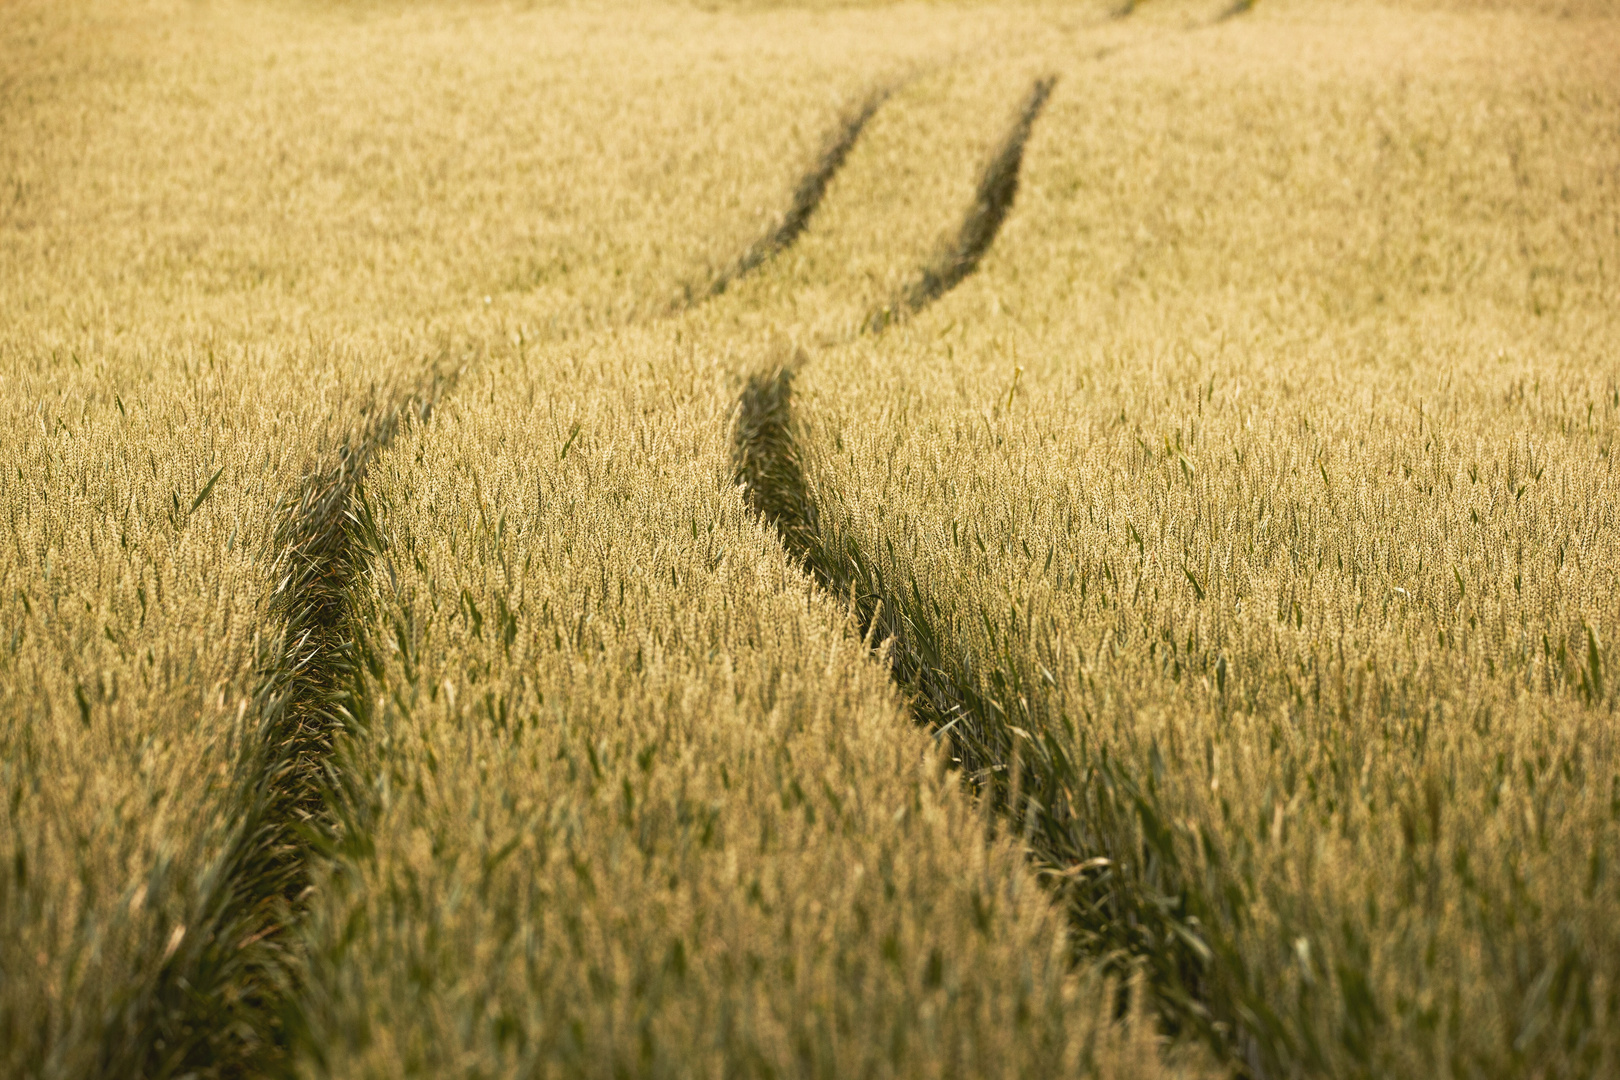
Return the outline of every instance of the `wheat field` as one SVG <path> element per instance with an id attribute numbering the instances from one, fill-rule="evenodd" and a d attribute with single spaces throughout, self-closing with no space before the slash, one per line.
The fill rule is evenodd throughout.
<path id="1" fill-rule="evenodd" d="M 1620 10 L 1603 0 L 790 4 L 352 0 L 15 0 L 0 7 L 0 948 L 0 1076 L 1601 1077 L 1620 1073 L 1620 671 Z"/>

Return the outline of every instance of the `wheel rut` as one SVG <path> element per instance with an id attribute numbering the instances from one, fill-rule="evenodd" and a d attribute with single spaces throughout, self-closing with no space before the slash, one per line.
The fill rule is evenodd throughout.
<path id="1" fill-rule="evenodd" d="M 426 419 L 437 401 L 455 385 L 457 371 L 435 368 L 411 391 L 378 400 L 364 410 L 358 433 L 310 470 L 282 501 L 271 573 L 276 584 L 270 607 L 280 632 L 261 651 L 255 696 L 256 738 L 240 760 L 235 801 L 240 816 L 233 846 L 205 890 L 204 916 L 198 925 L 182 929 L 101 1054 L 103 1075 L 232 1077 L 280 1073 L 286 1057 L 285 1015 L 298 986 L 298 955 L 290 933 L 308 901 L 311 860 L 332 837 L 327 757 L 349 714 L 357 653 L 347 617 L 347 592 L 366 555 L 356 538 L 355 502 L 369 463 L 410 417 Z"/>
<path id="2" fill-rule="evenodd" d="M 1101 963 L 1123 977 L 1145 970 L 1160 1018 L 1170 1033 L 1200 1038 L 1235 1066 L 1240 1027 L 1231 1011 L 1207 1000 L 1205 973 L 1215 957 L 1175 863 L 1169 824 L 1158 817 L 1147 786 L 1119 759 L 1060 743 L 1029 714 L 1045 688 L 1025 683 L 1013 658 L 992 658 L 993 678 L 953 645 L 940 608 L 916 580 L 897 580 L 899 570 L 832 523 L 807 476 L 795 418 L 794 379 L 807 358 L 801 351 L 792 361 L 752 373 L 739 396 L 734 439 L 735 478 L 748 506 L 775 530 L 789 555 L 827 591 L 848 599 L 863 638 L 885 642 L 888 663 L 916 721 L 938 739 L 947 739 L 966 788 L 988 802 L 1008 831 L 1025 838 L 1032 859 L 1069 919 L 1077 961 Z M 1012 208 L 1026 142 L 1054 87 L 1053 77 L 1034 82 L 1015 120 L 982 172 L 976 193 L 952 244 L 891 303 L 873 312 L 863 329 L 878 334 L 936 300 L 975 271 Z M 1158 869 L 1126 878 L 1118 867 L 1146 862 Z M 1146 836 L 1146 850 L 1126 847 L 1122 835 Z"/>
<path id="3" fill-rule="evenodd" d="M 1043 690 L 1020 677 L 1018 665 L 994 657 L 975 660 L 956 651 L 935 600 L 915 579 L 899 580 L 898 569 L 829 523 L 813 486 L 806 482 L 791 390 L 797 365 L 783 365 L 750 377 L 739 401 L 734 449 L 736 477 L 749 508 L 774 528 L 790 555 L 828 592 L 848 599 L 862 639 L 884 642 L 891 673 L 918 724 L 938 739 L 949 739 L 952 760 L 969 792 L 988 803 L 1009 833 L 1023 837 L 1037 869 L 1068 917 L 1077 961 L 1100 963 L 1124 980 L 1144 969 L 1167 1032 L 1199 1037 L 1234 1065 L 1236 1019 L 1207 999 L 1205 973 L 1218 952 L 1200 931 L 1197 898 L 1188 894 L 1176 866 L 1170 826 L 1153 807 L 1149 786 L 1121 760 L 1057 739 L 1030 715 Z M 1158 868 L 1142 877 L 1124 877 L 1117 868 L 1145 863 Z M 1142 838 L 1140 848 L 1121 841 L 1122 835 Z"/>
<path id="4" fill-rule="evenodd" d="M 865 322 L 866 331 L 876 333 L 917 313 L 954 288 L 975 271 L 1002 226 L 1016 198 L 1025 146 L 1056 84 L 1056 75 L 1046 75 L 1034 80 L 1015 119 L 982 169 L 973 199 L 955 234 L 934 260 L 922 268 L 892 301 L 870 313 Z"/>
<path id="5" fill-rule="evenodd" d="M 823 200 L 829 186 L 846 161 L 868 123 L 896 89 L 892 85 L 879 88 L 856 107 L 848 111 L 825 139 L 821 150 L 809 169 L 798 180 L 786 210 L 772 229 L 748 247 L 734 263 L 719 274 L 698 297 L 704 299 L 722 294 L 729 286 L 793 245 L 800 237 Z"/>

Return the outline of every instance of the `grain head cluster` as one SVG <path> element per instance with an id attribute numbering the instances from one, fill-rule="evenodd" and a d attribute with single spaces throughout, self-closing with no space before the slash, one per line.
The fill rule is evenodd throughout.
<path id="1" fill-rule="evenodd" d="M 1585 1077 L 1620 1072 L 1620 489 L 1620 14 L 1603 1 L 876 5 L 22 0 L 0 9 L 0 1076 Z"/>

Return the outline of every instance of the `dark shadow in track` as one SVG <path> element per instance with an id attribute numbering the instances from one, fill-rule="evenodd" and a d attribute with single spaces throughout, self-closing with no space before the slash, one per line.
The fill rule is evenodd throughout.
<path id="1" fill-rule="evenodd" d="M 415 390 L 369 407 L 360 433 L 307 473 L 297 489 L 285 498 L 275 542 L 273 612 L 284 629 L 276 641 L 262 646 L 256 695 L 257 736 L 239 758 L 236 804 L 241 814 L 233 847 L 206 888 L 205 915 L 200 925 L 189 927 L 110 1034 L 103 1048 L 101 1075 L 234 1077 L 285 1072 L 287 1004 L 296 993 L 298 960 L 287 934 L 307 903 L 311 857 L 332 838 L 327 758 L 350 713 L 358 657 L 347 614 L 347 592 L 367 555 L 357 539 L 356 497 L 370 462 L 411 415 L 423 420 L 456 380 L 457 372 L 434 370 Z"/>
<path id="2" fill-rule="evenodd" d="M 862 639 L 883 641 L 891 672 L 917 723 L 940 739 L 949 738 L 952 759 L 968 791 L 987 802 L 1009 832 L 1022 837 L 1042 879 L 1068 917 L 1077 961 L 1099 962 L 1124 980 L 1139 971 L 1146 975 L 1156 1009 L 1168 1034 L 1199 1038 L 1229 1063 L 1241 1067 L 1239 1046 L 1277 1033 L 1240 1031 L 1231 1010 L 1207 998 L 1210 964 L 1237 961 L 1202 933 L 1198 904 L 1177 864 L 1170 824 L 1158 816 L 1151 788 L 1122 760 L 1056 739 L 1030 711 L 1046 687 L 1019 683 L 1019 665 L 1009 658 L 958 656 L 937 605 L 914 581 L 897 580 L 870 551 L 829 525 L 805 476 L 795 430 L 792 382 L 800 357 L 792 364 L 761 371 L 749 379 L 740 398 L 734 449 L 735 474 L 749 507 L 776 530 L 791 557 L 830 593 L 849 599 Z"/>
<path id="3" fill-rule="evenodd" d="M 888 595 L 857 547 L 849 542 L 831 550 L 824 542 L 818 507 L 807 486 L 793 429 L 792 380 L 802 355 L 792 362 L 750 376 L 741 396 L 734 445 L 735 475 L 748 506 L 776 530 L 792 559 L 830 593 L 851 599 L 862 633 L 891 643 L 889 654 L 894 680 L 904 689 L 914 717 L 927 729 L 940 733 L 958 732 L 963 770 L 977 790 L 997 763 L 976 752 L 983 739 L 963 740 L 991 708 L 978 694 L 951 677 L 949 658 L 939 651 L 937 638 L 905 617 L 904 607 Z"/>
<path id="4" fill-rule="evenodd" d="M 754 374 L 741 393 L 735 433 L 735 475 L 748 506 L 776 530 L 789 554 L 827 591 L 849 599 L 863 638 L 884 641 L 893 676 L 918 723 L 949 745 L 965 785 L 1026 841 L 1032 859 L 1068 916 L 1078 959 L 1103 962 L 1124 977 L 1140 970 L 1148 976 L 1157 1010 L 1170 1033 L 1201 1038 L 1232 1062 L 1238 1033 L 1226 1009 L 1214 1007 L 1207 995 L 1209 965 L 1225 958 L 1205 940 L 1165 822 L 1159 819 L 1150 790 L 1125 762 L 1053 739 L 1035 715 L 1046 687 L 1020 684 L 1021 665 L 1013 656 L 959 656 L 940 607 L 913 581 L 896 580 L 896 570 L 828 520 L 805 473 L 794 416 L 793 379 L 804 355 Z M 1026 140 L 1054 85 L 1050 77 L 1035 82 L 1016 120 L 985 169 L 973 204 L 946 255 L 922 273 L 896 304 L 875 313 L 865 328 L 876 333 L 942 295 L 975 270 L 1013 205 Z"/>
<path id="5" fill-rule="evenodd" d="M 873 312 L 865 322 L 866 331 L 876 332 L 919 311 L 949 291 L 975 271 L 999 231 L 1015 200 L 1025 145 L 1057 79 L 1050 75 L 1035 80 L 1014 122 L 981 173 L 975 196 L 954 238 L 935 261 L 923 269 L 892 303 Z"/>
<path id="6" fill-rule="evenodd" d="M 688 292 L 687 303 L 723 294 L 728 287 L 795 243 L 804 231 L 821 203 L 832 180 L 843 166 L 869 121 L 893 93 L 894 87 L 888 86 L 875 91 L 857 108 L 844 116 L 835 130 L 829 135 L 811 168 L 802 175 L 795 188 L 788 208 L 774 228 L 750 246 L 732 265 L 715 277 L 706 290 L 695 298 Z"/>

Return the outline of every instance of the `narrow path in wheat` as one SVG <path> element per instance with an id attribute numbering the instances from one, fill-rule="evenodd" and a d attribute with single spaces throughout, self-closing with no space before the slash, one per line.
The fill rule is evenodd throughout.
<path id="1" fill-rule="evenodd" d="M 751 508 L 775 526 L 791 554 L 830 591 L 851 597 L 863 629 L 895 642 L 891 656 L 896 680 L 907 689 L 918 721 L 941 733 L 956 732 L 962 766 L 975 787 L 1005 765 L 973 751 L 986 740 L 961 738 L 990 721 L 991 707 L 956 673 L 961 667 L 937 647 L 937 638 L 914 621 L 901 618 L 903 606 L 863 570 L 870 563 L 857 551 L 833 552 L 822 547 L 817 508 L 807 488 L 793 434 L 791 365 L 752 374 L 741 396 L 735 446 L 737 475 Z M 1024 148 L 1057 80 L 1049 74 L 1034 81 L 1015 119 L 984 166 L 974 196 L 952 241 L 937 260 L 925 267 L 896 303 L 878 310 L 868 320 L 867 329 L 877 333 L 948 292 L 977 268 L 1012 208 L 1017 193 Z"/>
<path id="2" fill-rule="evenodd" d="M 1034 81 L 1014 121 L 981 172 L 973 199 L 954 237 L 933 261 L 923 267 L 892 301 L 869 314 L 865 324 L 867 330 L 874 333 L 927 307 L 973 273 L 993 242 L 1016 198 L 1024 149 L 1039 116 L 1050 96 L 1057 78 L 1050 74 Z"/>
<path id="3" fill-rule="evenodd" d="M 702 298 L 720 295 L 733 283 L 792 246 L 802 234 L 821 203 L 832 180 L 843 166 L 868 123 L 893 92 L 893 86 L 885 86 L 871 94 L 857 107 L 847 113 L 834 130 L 829 133 L 820 152 L 808 170 L 803 173 L 794 189 L 789 206 L 772 229 L 748 247 L 734 263 L 718 275 L 703 294 Z"/>
<path id="4" fill-rule="evenodd" d="M 279 1027 L 284 1003 L 297 989 L 297 964 L 289 933 L 306 904 L 312 854 L 331 832 L 325 761 L 347 711 L 354 655 L 346 614 L 346 593 L 365 556 L 355 537 L 354 506 L 368 465 L 410 415 L 423 419 L 455 382 L 457 372 L 433 370 L 408 392 L 376 403 L 358 426 L 358 435 L 306 474 L 296 491 L 288 493 L 272 571 L 278 581 L 273 603 L 279 638 L 267 651 L 254 700 L 259 740 L 237 799 L 243 820 L 237 845 L 210 886 L 207 924 L 187 931 L 193 946 L 175 952 L 155 974 L 136 1008 L 137 1040 L 111 1042 L 102 1054 L 106 1075 L 240 1075 L 273 1071 L 284 1036 Z"/>
<path id="5" fill-rule="evenodd" d="M 893 678 L 905 693 L 915 720 L 939 738 L 948 738 L 965 784 L 1029 839 L 1031 857 L 1043 867 L 1090 961 L 1111 954 L 1121 975 L 1144 966 L 1154 985 L 1157 1004 L 1169 1030 L 1195 1032 L 1230 1056 L 1229 1038 L 1202 997 L 1199 959 L 1180 944 L 1170 920 L 1151 897 L 1118 884 L 1096 884 L 1060 870 L 1096 853 L 1076 851 L 1068 829 L 1043 827 L 1043 815 L 1028 810 L 1068 805 L 1067 778 L 1040 754 L 1024 755 L 1003 704 L 980 691 L 971 659 L 956 655 L 923 594 L 877 572 L 875 554 L 822 527 L 820 508 L 805 476 L 794 416 L 794 364 L 754 372 L 740 397 L 735 442 L 736 474 L 750 508 L 775 527 L 789 553 L 828 591 L 849 598 L 863 636 L 886 642 Z M 975 271 L 1011 210 L 1016 194 L 1024 147 L 1056 80 L 1047 76 L 1034 82 L 1015 120 L 984 167 L 977 190 L 952 243 L 897 298 L 868 317 L 866 331 L 878 334 L 939 298 Z M 1129 776 L 1107 777 L 1129 786 Z"/>

